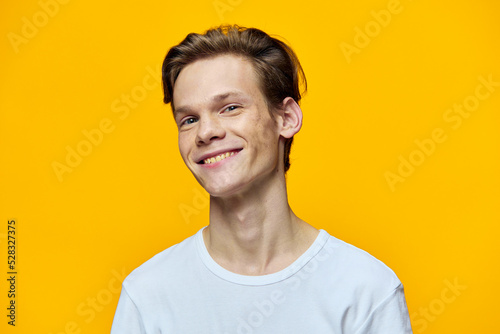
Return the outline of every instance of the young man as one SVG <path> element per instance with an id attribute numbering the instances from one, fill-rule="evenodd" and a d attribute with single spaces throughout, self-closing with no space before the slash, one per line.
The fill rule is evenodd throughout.
<path id="1" fill-rule="evenodd" d="M 395 274 L 385 265 L 368 254 L 331 236 L 324 230 L 318 230 L 295 215 L 288 204 L 285 174 L 289 167 L 290 146 L 294 135 L 301 129 L 302 113 L 298 103 L 301 97 L 298 81 L 305 78 L 297 57 L 287 45 L 259 30 L 226 25 L 201 34 L 190 34 L 167 54 L 163 67 L 165 103 L 170 103 L 178 129 L 179 149 L 184 162 L 198 181 L 210 195 L 210 224 L 190 238 L 160 253 L 136 269 L 125 279 L 111 332 L 115 334 L 132 333 L 215 333 L 219 334 L 267 333 L 404 334 L 412 333 L 402 285 Z"/>

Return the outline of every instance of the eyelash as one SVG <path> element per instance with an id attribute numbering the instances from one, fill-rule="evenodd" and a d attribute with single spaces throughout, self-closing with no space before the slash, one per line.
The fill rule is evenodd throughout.
<path id="1" fill-rule="evenodd" d="M 189 117 L 181 122 L 181 126 L 184 125 L 188 125 L 193 123 L 186 123 L 187 121 L 194 120 L 198 120 L 194 117 Z M 222 110 L 225 111 L 230 108 L 235 108 L 228 111 L 233 111 L 236 109 L 240 108 L 241 107 L 237 105 L 231 105 Z"/>
<path id="2" fill-rule="evenodd" d="M 230 108 L 234 108 L 232 107 L 236 108 L 231 110 L 231 111 L 236 109 L 240 107 L 236 105 L 231 105 L 227 107 L 224 109 L 224 111 Z"/>
<path id="3" fill-rule="evenodd" d="M 189 123 L 189 124 L 185 122 L 192 120 L 197 120 L 193 117 L 190 117 L 186 119 L 181 122 L 181 125 L 188 125 L 193 123 Z"/>

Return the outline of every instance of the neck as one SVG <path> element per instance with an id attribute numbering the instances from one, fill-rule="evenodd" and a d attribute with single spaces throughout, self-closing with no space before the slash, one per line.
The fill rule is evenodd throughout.
<path id="1" fill-rule="evenodd" d="M 258 189 L 254 189 L 229 197 L 211 197 L 210 204 L 210 224 L 204 231 L 204 239 L 208 250 L 213 259 L 223 267 L 233 272 L 245 275 L 260 275 L 269 274 L 284 269 L 304 253 L 317 236 L 318 231 L 295 215 L 288 204 L 285 178 L 283 177 L 265 183 Z"/>

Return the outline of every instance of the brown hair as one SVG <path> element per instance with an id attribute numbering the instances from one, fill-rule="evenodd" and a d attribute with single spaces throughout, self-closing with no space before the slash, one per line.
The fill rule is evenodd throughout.
<path id="1" fill-rule="evenodd" d="M 208 30 L 203 34 L 191 33 L 178 45 L 171 48 L 167 54 L 163 63 L 162 73 L 163 79 L 164 100 L 166 104 L 171 103 L 172 110 L 174 110 L 173 89 L 176 79 L 183 68 L 189 64 L 201 59 L 226 54 L 232 54 L 245 57 L 251 61 L 258 78 L 260 87 L 272 116 L 272 110 L 281 108 L 283 100 L 287 97 L 292 97 L 298 104 L 301 98 L 300 83 L 304 85 L 304 93 L 307 89 L 307 84 L 304 72 L 297 57 L 292 49 L 285 43 L 256 28 L 246 28 L 235 25 L 225 25 Z M 293 138 L 285 140 L 284 168 L 285 172 L 290 168 L 289 156 Z"/>

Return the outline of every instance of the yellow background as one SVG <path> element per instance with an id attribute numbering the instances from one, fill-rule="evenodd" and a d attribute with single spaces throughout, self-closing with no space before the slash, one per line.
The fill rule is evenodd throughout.
<path id="1" fill-rule="evenodd" d="M 500 83 L 500 4 L 494 0 L 457 1 L 401 0 L 396 7 L 393 1 L 273 1 L 251 0 L 189 1 L 64 1 L 6 0 L 0 6 L 0 205 L 1 277 L 7 277 L 7 219 L 17 219 L 18 262 L 16 327 L 7 326 L 7 278 L 2 278 L 0 286 L 1 333 L 108 333 L 119 296 L 117 281 L 153 255 L 191 235 L 207 223 L 208 203 L 204 193 L 184 165 L 177 150 L 177 133 L 168 106 L 163 106 L 161 87 L 151 73 L 157 71 L 169 47 L 177 43 L 189 32 L 200 32 L 225 22 L 257 27 L 285 38 L 299 54 L 310 88 L 303 101 L 304 127 L 295 139 L 288 181 L 291 206 L 299 217 L 337 237 L 370 252 L 392 268 L 404 284 L 415 333 L 495 333 L 498 313 L 500 166 L 500 87 L 480 88 L 481 94 L 490 93 L 461 124 L 443 119 L 453 105 L 473 101 L 481 77 Z M 415 140 L 428 140 L 437 127 L 447 136 L 404 181 L 389 185 L 385 173 L 398 173 L 399 159 L 420 158 Z M 67 148 L 87 153 L 58 179 L 53 163 L 66 164 Z M 96 145 L 86 146 L 84 132 L 101 127 L 107 131 Z M 385 26 L 378 24 L 371 12 L 397 8 Z M 357 47 L 357 52 L 346 57 L 340 46 L 348 44 Z M 356 35 L 369 28 L 369 41 Z M 462 287 L 454 293 L 447 286 L 456 283 Z"/>

